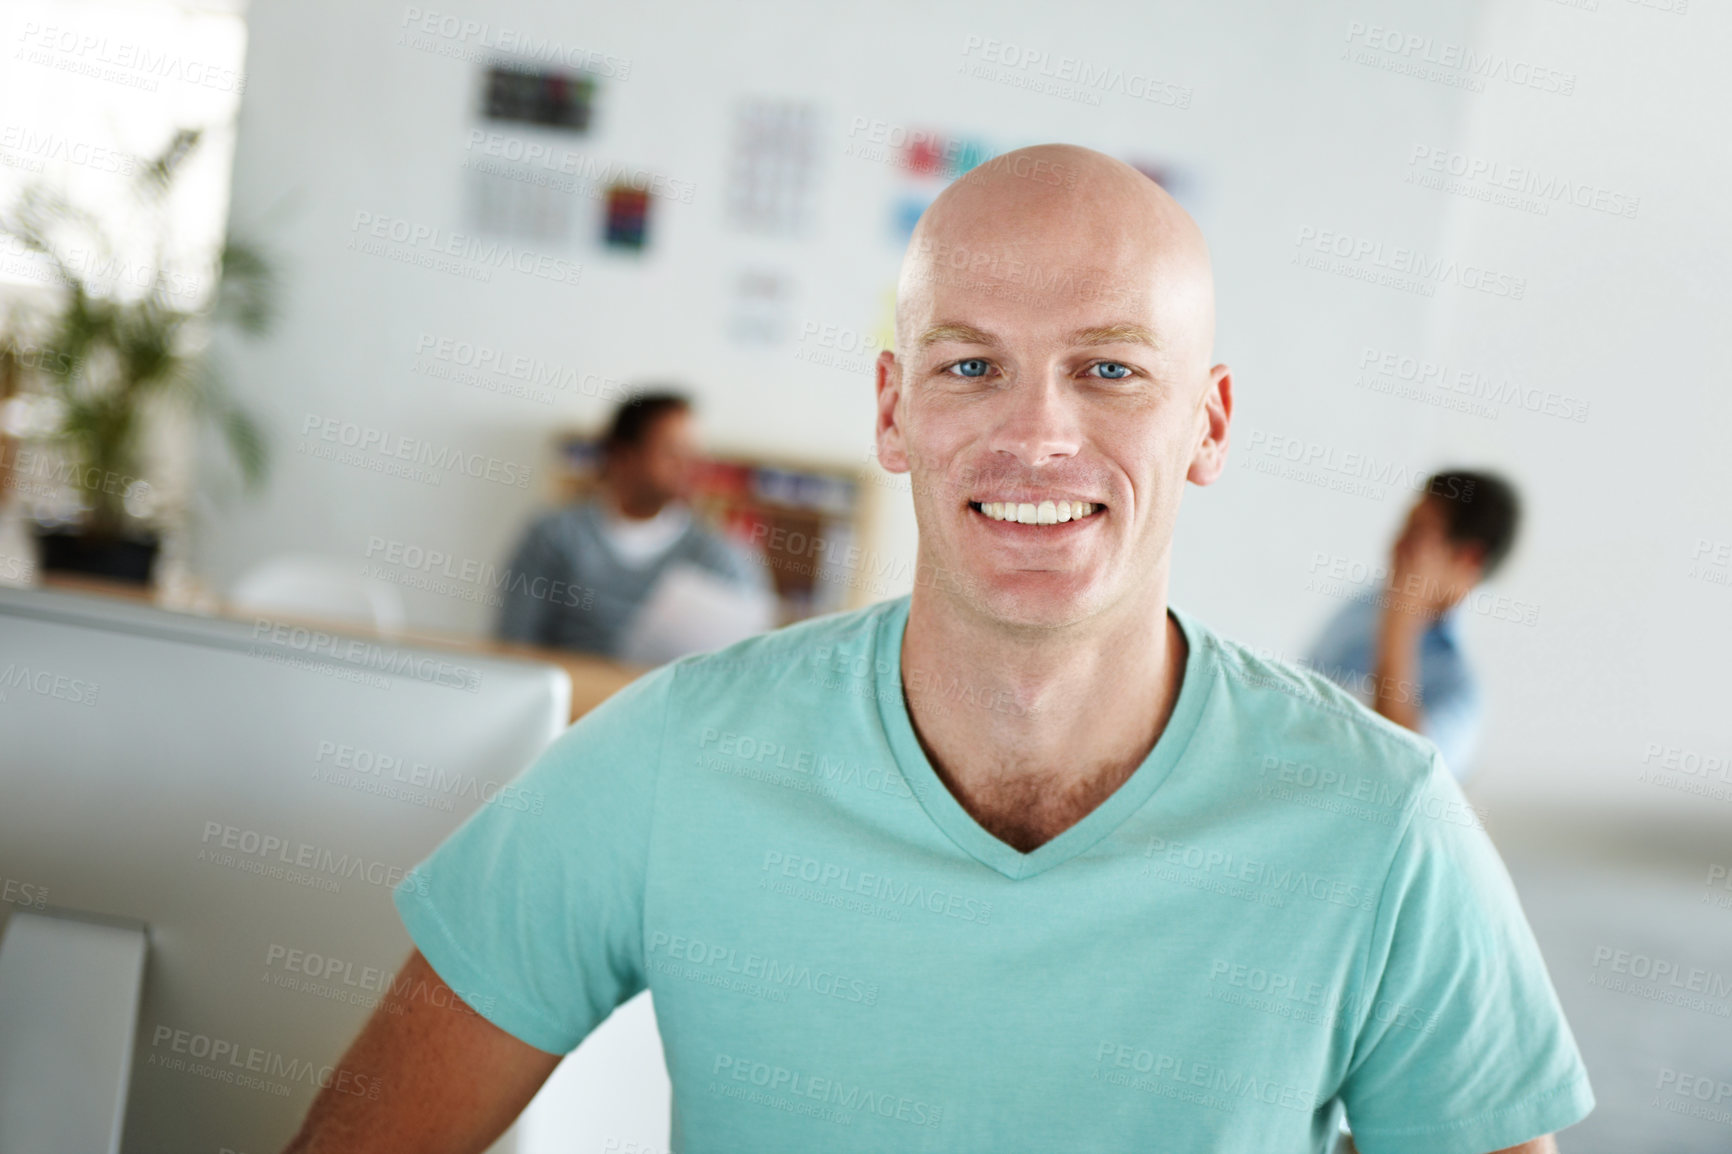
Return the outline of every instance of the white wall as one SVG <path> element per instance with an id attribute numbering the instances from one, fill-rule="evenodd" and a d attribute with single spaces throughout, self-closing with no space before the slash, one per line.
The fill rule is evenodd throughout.
<path id="1" fill-rule="evenodd" d="M 1602 193 L 1597 210 L 1550 198 L 1546 215 L 1433 190 L 1425 194 L 1450 203 L 1449 247 L 1487 254 L 1532 278 L 1527 298 L 1517 306 L 1464 294 L 1442 305 L 1427 348 L 1450 364 L 1472 365 L 1590 403 L 1585 422 L 1510 410 L 1494 421 L 1443 413 L 1437 419 L 1440 436 L 1510 470 L 1529 499 L 1529 532 L 1499 589 L 1540 609 L 1532 629 L 1483 615 L 1469 619 L 1494 703 L 1482 796 L 1555 806 L 1661 807 L 1732 816 L 1732 771 L 1661 774 L 1673 784 L 1719 784 L 1717 800 L 1640 782 L 1643 770 L 1732 755 L 1725 648 L 1732 635 L 1732 588 L 1725 583 L 1732 538 L 1732 461 L 1725 450 L 1732 409 L 1724 384 L 1732 358 L 1723 340 L 1732 231 L 1722 202 L 1732 160 L 1722 141 L 1732 94 L 1724 64 L 1729 29 L 1725 7 L 1670 0 L 1601 0 L 1594 11 L 1547 2 L 1493 4 L 1477 39 L 1520 57 L 1578 73 L 1575 93 L 1566 99 L 1497 85 L 1470 101 L 1461 153 Z M 1692 576 L 1692 554 L 1705 538 L 1722 562 Z M 1606 212 L 1636 199 L 1633 217 Z"/>
<path id="2" fill-rule="evenodd" d="M 629 80 L 602 82 L 595 133 L 570 147 L 694 183 L 692 204 L 658 202 L 652 248 L 643 259 L 611 257 L 592 244 L 527 247 L 585 264 L 581 284 L 561 287 L 506 271 L 485 284 L 349 251 L 357 212 L 464 232 L 460 191 L 477 67 L 400 44 L 404 4 L 262 0 L 250 10 L 248 82 L 235 165 L 234 220 L 261 227 L 286 260 L 287 314 L 268 343 L 230 348 L 247 398 L 272 426 L 277 470 L 264 500 L 211 513 L 199 537 L 202 568 L 221 584 L 278 550 L 314 550 L 361 562 L 372 536 L 499 562 L 543 494 L 454 476 L 434 487 L 299 455 L 303 419 L 313 413 L 538 467 L 551 425 L 599 420 L 608 403 L 577 395 L 549 408 L 411 372 L 422 335 L 476 341 L 611 379 L 683 379 L 700 395 L 713 444 L 857 463 L 871 448 L 871 376 L 802 363 L 796 342 L 761 350 L 729 341 L 727 285 L 747 266 L 782 269 L 796 286 L 793 321 L 877 330 L 900 254 L 885 238 L 888 201 L 907 177 L 845 153 L 856 116 L 983 138 L 997 150 L 1053 139 L 1176 164 L 1194 179 L 1182 192 L 1213 245 L 1219 300 L 1218 355 L 1236 369 L 1235 460 L 1219 485 L 1190 494 L 1178 535 L 1173 597 L 1232 637 L 1296 654 L 1339 600 L 1307 588 L 1317 558 L 1377 562 L 1412 494 L 1387 482 L 1367 496 L 1261 471 L 1285 442 L 1414 478 L 1451 461 L 1506 469 L 1530 497 L 1530 533 L 1495 591 L 1539 608 L 1535 626 L 1469 615 L 1494 702 L 1482 779 L 1493 789 L 1626 791 L 1646 742 L 1709 746 L 1717 656 L 1703 641 L 1727 623 L 1728 590 L 1682 577 L 1696 537 L 1728 538 L 1726 460 L 1712 430 L 1726 426 L 1713 328 L 1714 179 L 1686 182 L 1716 138 L 1687 131 L 1683 110 L 1726 101 L 1712 85 L 1705 10 L 1675 18 L 1620 0 L 1588 12 L 1538 0 L 1493 5 L 1100 3 L 829 6 L 791 3 L 572 6 L 516 1 L 439 9 L 629 59 Z M 814 99 L 823 113 L 815 229 L 801 241 L 750 238 L 728 228 L 723 211 L 734 101 L 748 94 Z M 1415 146 L 1498 157 L 1643 197 L 1634 221 L 1561 206 L 1541 218 L 1406 183 Z M 1354 387 L 1367 347 L 1500 372 L 1591 402 L 1583 424 L 1504 407 L 1494 421 Z M 1478 93 L 1342 58 L 1356 21 L 1577 74 L 1569 97 L 1494 80 Z M 1444 283 L 1429 297 L 1294 264 L 1298 238 L 1327 232 L 1524 277 L 1519 302 Z M 963 75 L 964 46 L 991 39 L 1187 87 L 1185 110 L 1109 92 L 1096 106 Z M 413 624 L 480 631 L 488 611 L 460 598 L 410 591 Z M 884 550 L 912 556 L 907 497 L 897 493 Z"/>

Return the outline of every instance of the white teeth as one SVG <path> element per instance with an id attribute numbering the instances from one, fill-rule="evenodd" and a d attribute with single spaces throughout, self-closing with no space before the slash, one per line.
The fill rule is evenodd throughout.
<path id="1" fill-rule="evenodd" d="M 1094 513 L 1099 506 L 1088 502 L 1064 500 L 1045 500 L 1038 503 L 1020 502 L 979 502 L 980 512 L 991 519 L 1026 524 L 1046 525 L 1084 519 Z"/>

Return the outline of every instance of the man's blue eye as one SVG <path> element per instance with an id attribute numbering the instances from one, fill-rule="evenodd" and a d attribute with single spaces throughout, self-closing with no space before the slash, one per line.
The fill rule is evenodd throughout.
<path id="1" fill-rule="evenodd" d="M 1132 371 L 1129 367 L 1117 362 L 1102 362 L 1092 367 L 1101 370 L 1103 379 L 1120 380 L 1132 375 Z"/>
<path id="2" fill-rule="evenodd" d="M 959 370 L 959 375 L 969 378 L 975 378 L 985 375 L 989 368 L 988 362 L 981 358 L 972 358 L 957 363 L 952 369 Z"/>

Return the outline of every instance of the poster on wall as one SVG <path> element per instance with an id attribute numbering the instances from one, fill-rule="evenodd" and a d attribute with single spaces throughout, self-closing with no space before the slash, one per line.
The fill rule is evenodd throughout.
<path id="1" fill-rule="evenodd" d="M 898 249 L 905 248 L 920 217 L 944 187 L 994 154 L 986 141 L 980 137 L 926 128 L 912 128 L 869 121 L 864 139 L 851 148 L 848 154 L 884 163 L 896 174 L 886 211 L 886 243 Z"/>
<path id="2" fill-rule="evenodd" d="M 647 240 L 651 197 L 648 190 L 628 183 L 616 183 L 608 188 L 606 195 L 606 208 L 602 240 L 605 247 L 639 253 L 644 249 Z"/>
<path id="3" fill-rule="evenodd" d="M 745 233 L 776 236 L 804 236 L 814 222 L 819 118 L 815 105 L 800 101 L 754 98 L 743 101 L 736 110 L 728 162 L 726 213 L 732 225 Z"/>
<path id="4" fill-rule="evenodd" d="M 510 62 L 497 62 L 487 67 L 483 90 L 482 115 L 487 120 L 521 123 L 585 134 L 589 130 L 595 89 L 595 78 L 587 73 L 565 69 L 548 69 Z"/>
<path id="5" fill-rule="evenodd" d="M 568 147 L 571 140 L 591 132 L 597 77 L 585 72 L 508 59 L 494 59 L 481 67 L 476 116 L 465 136 L 461 202 L 466 226 L 480 232 L 552 243 L 571 242 L 578 232 L 577 218 L 594 212 L 602 191 L 581 177 L 582 159 Z"/>
<path id="6" fill-rule="evenodd" d="M 574 218 L 579 206 L 590 202 L 574 195 L 574 190 L 555 181 L 537 178 L 533 167 L 502 162 L 465 165 L 462 202 L 466 226 L 479 232 L 551 242 L 568 242 L 574 235 Z"/>
<path id="7" fill-rule="evenodd" d="M 749 267 L 738 271 L 730 285 L 728 314 L 726 327 L 729 337 L 737 343 L 751 345 L 775 345 L 785 341 L 792 331 L 793 281 L 786 273 L 776 268 Z"/>

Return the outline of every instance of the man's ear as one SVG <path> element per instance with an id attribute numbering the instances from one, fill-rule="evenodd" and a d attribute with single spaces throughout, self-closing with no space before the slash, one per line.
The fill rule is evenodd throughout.
<path id="1" fill-rule="evenodd" d="M 909 466 L 902 429 L 897 422 L 897 411 L 902 391 L 902 372 L 892 350 L 887 349 L 880 352 L 875 365 L 877 414 L 876 419 L 876 444 L 879 464 L 887 471 L 893 473 L 908 472 Z"/>
<path id="2" fill-rule="evenodd" d="M 1228 446 L 1228 431 L 1233 405 L 1231 374 L 1227 364 L 1217 364 L 1210 371 L 1210 380 L 1198 404 L 1204 418 L 1203 436 L 1197 446 L 1186 478 L 1199 486 L 1213 483 L 1224 472 Z"/>

